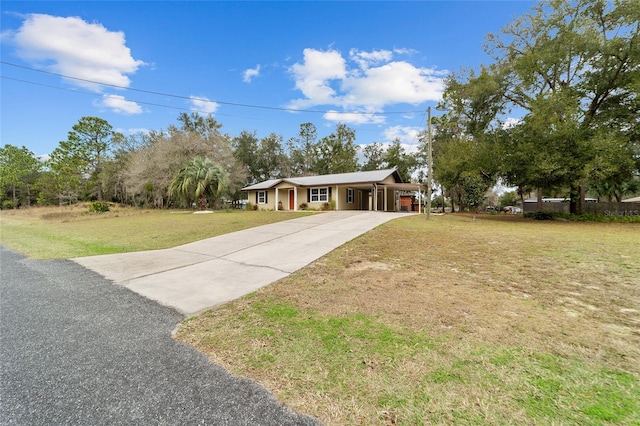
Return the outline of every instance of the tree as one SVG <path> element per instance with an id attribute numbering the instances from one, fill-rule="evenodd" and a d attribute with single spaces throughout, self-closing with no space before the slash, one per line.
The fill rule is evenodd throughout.
<path id="1" fill-rule="evenodd" d="M 261 179 L 258 161 L 258 153 L 259 141 L 256 136 L 256 132 L 251 133 L 245 130 L 244 130 L 232 140 L 234 155 L 238 162 L 244 166 L 248 173 L 248 177 L 247 184 L 257 182 Z"/>
<path id="2" fill-rule="evenodd" d="M 24 201 L 29 206 L 32 198 L 31 189 L 42 167 L 41 161 L 29 150 L 25 147 L 20 148 L 7 144 L 2 148 L 0 148 L 0 187 L 4 190 L 0 198 L 4 198 L 7 193 L 11 193 L 11 205 L 15 207 L 18 206 L 20 200 Z"/>
<path id="3" fill-rule="evenodd" d="M 197 199 L 200 210 L 204 210 L 207 205 L 207 199 L 212 204 L 217 201 L 225 188 L 228 180 L 228 175 L 222 166 L 205 157 L 197 156 L 178 171 L 172 180 L 169 186 L 169 196 L 178 198 L 186 202 L 187 205 Z"/>
<path id="4" fill-rule="evenodd" d="M 68 134 L 68 140 L 60 142 L 58 147 L 53 152 L 47 164 L 55 174 L 61 193 L 70 192 L 75 194 L 66 194 L 77 199 L 79 190 L 84 187 L 89 195 L 95 194 L 98 200 L 102 201 L 103 197 L 102 190 L 103 183 L 100 176 L 103 163 L 108 156 L 108 151 L 114 138 L 123 138 L 125 137 L 113 131 L 111 125 L 104 119 L 86 116 L 81 118 Z"/>
<path id="5" fill-rule="evenodd" d="M 461 181 L 463 205 L 471 210 L 475 213 L 477 213 L 479 208 L 485 199 L 485 195 L 487 191 L 486 183 L 482 176 L 468 172 L 463 173 Z"/>
<path id="6" fill-rule="evenodd" d="M 366 145 L 363 150 L 363 155 L 365 159 L 365 163 L 363 164 L 362 169 L 364 171 L 378 170 L 382 168 L 384 164 L 384 156 L 385 152 L 381 143 L 377 142 L 373 142 L 373 143 Z"/>
<path id="7" fill-rule="evenodd" d="M 317 146 L 317 161 L 313 172 L 321 175 L 325 174 L 329 174 L 353 172 L 357 170 L 357 153 L 358 149 L 355 143 L 355 131 L 344 124 L 339 123 L 335 132 L 321 139 Z"/>
<path id="8" fill-rule="evenodd" d="M 180 129 L 186 132 L 199 134 L 206 139 L 213 136 L 219 136 L 222 125 L 216 121 L 211 114 L 203 116 L 196 112 L 192 112 L 191 114 L 183 113 L 179 115 L 177 120 L 181 125 Z"/>
<path id="9" fill-rule="evenodd" d="M 499 199 L 499 204 L 500 208 L 503 208 L 509 206 L 514 206 L 518 203 L 519 199 L 518 195 L 516 191 L 509 191 L 502 194 Z"/>
<path id="10" fill-rule="evenodd" d="M 573 214 L 582 212 L 585 182 L 589 179 L 589 172 L 603 152 L 624 148 L 622 156 L 631 157 L 638 152 L 638 119 L 640 108 L 638 97 L 638 74 L 640 70 L 640 7 L 633 1 L 607 2 L 603 0 L 556 0 L 541 3 L 531 11 L 503 29 L 504 38 L 493 35 L 489 36 L 488 51 L 493 54 L 496 62 L 494 75 L 504 84 L 504 108 L 520 108 L 526 112 L 520 141 L 526 146 L 535 140 L 535 150 L 549 160 L 560 154 L 566 159 L 562 164 L 555 161 L 548 162 L 542 169 L 550 172 L 555 183 L 570 187 Z M 610 169 L 612 177 L 619 173 L 629 175 L 628 163 L 624 162 L 619 170 Z M 528 176 L 542 182 L 542 176 L 536 176 L 535 165 Z M 602 139 L 602 132 L 616 133 L 616 137 Z M 511 148 L 516 150 L 521 147 L 517 144 Z"/>
<path id="11" fill-rule="evenodd" d="M 493 115 L 491 103 L 485 100 L 492 95 L 488 92 L 472 86 L 478 81 L 473 79 L 465 84 L 459 83 L 455 76 L 450 76 L 448 86 L 443 97 L 443 102 L 437 107 L 447 112 L 441 116 L 432 118 L 432 122 L 435 129 L 433 140 L 433 156 L 434 178 L 446 191 L 446 195 L 451 198 L 453 213 L 455 209 L 454 203 L 457 199 L 461 211 L 465 209 L 466 203 L 475 197 L 466 195 L 470 189 L 475 192 L 474 186 L 469 183 L 469 176 L 474 176 L 474 184 L 478 184 L 475 178 L 481 176 L 484 188 L 482 195 L 495 183 L 498 170 L 496 161 L 492 156 L 494 130 L 492 126 L 493 121 L 487 118 Z M 425 158 L 428 147 L 426 138 L 422 138 L 421 150 Z"/>
<path id="12" fill-rule="evenodd" d="M 259 176 L 259 180 L 264 180 L 280 178 L 284 177 L 287 173 L 287 164 L 288 160 L 282 147 L 282 136 L 273 133 L 268 136 L 261 139 L 257 154 L 257 168 Z"/>
<path id="13" fill-rule="evenodd" d="M 315 168 L 317 143 L 317 129 L 311 122 L 301 123 L 298 135 L 288 141 L 289 157 L 291 164 L 291 173 L 297 176 L 306 176 L 311 174 Z"/>
<path id="14" fill-rule="evenodd" d="M 404 182 L 411 182 L 411 177 L 418 165 L 418 161 L 417 157 L 407 152 L 402 145 L 400 139 L 396 138 L 390 145 L 384 153 L 382 158 L 386 167 L 396 167 L 399 174 Z"/>
<path id="15" fill-rule="evenodd" d="M 247 183 L 247 170 L 234 155 L 231 138 L 220 133 L 221 125 L 211 117 L 201 117 L 197 114 L 181 115 L 183 122 L 181 127 L 171 126 L 165 131 L 153 131 L 141 137 L 142 143 L 136 143 L 127 160 L 127 167 L 125 178 L 127 196 L 134 204 L 158 207 L 167 206 L 168 189 L 172 179 L 185 164 L 198 156 L 210 158 L 223 168 L 228 175 L 226 195 L 233 200 L 239 199 L 242 195 L 239 190 Z"/>

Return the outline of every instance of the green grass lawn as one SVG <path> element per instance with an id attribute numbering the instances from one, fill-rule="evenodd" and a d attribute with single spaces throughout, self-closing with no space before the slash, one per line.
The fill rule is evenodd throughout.
<path id="1" fill-rule="evenodd" d="M 106 213 L 96 214 L 88 214 L 85 206 L 53 208 L 37 208 L 2 211 L 0 215 L 0 243 L 11 249 L 21 252 L 38 259 L 55 258 L 65 258 L 167 248 L 222 234 L 289 219 L 311 213 L 305 212 L 245 211 L 240 210 L 218 211 L 211 214 L 194 214 L 190 211 L 162 210 L 148 210 L 117 207 Z"/>

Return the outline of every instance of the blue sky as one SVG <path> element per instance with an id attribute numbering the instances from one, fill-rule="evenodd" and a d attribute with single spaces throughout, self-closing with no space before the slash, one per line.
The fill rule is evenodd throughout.
<path id="1" fill-rule="evenodd" d="M 242 130 L 255 131 L 260 138 L 276 132 L 286 140 L 296 135 L 302 122 L 314 122 L 321 137 L 331 133 L 339 121 L 356 129 L 357 144 L 388 143 L 398 136 L 409 149 L 416 148 L 416 133 L 425 127 L 426 107 L 435 107 L 442 94 L 443 80 L 448 73 L 490 62 L 481 45 L 487 32 L 498 33 L 502 27 L 529 10 L 534 1 L 268 2 L 161 1 L 59 2 L 2 1 L 1 23 L 2 39 L 0 135 L 2 145 L 26 146 L 37 155 L 46 155 L 55 148 L 81 116 L 97 116 L 107 120 L 117 131 L 127 134 L 168 128 L 181 112 L 211 113 L 223 125 L 222 132 L 236 137 Z"/>

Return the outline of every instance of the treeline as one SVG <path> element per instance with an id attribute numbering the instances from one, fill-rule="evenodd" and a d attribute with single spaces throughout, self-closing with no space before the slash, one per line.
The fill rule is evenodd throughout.
<path id="1" fill-rule="evenodd" d="M 442 113 L 433 120 L 433 181 L 449 201 L 463 210 L 481 207 L 488 190 L 498 183 L 516 188 L 521 201 L 527 194 L 536 194 L 540 204 L 543 196 L 571 198 L 571 213 L 582 213 L 586 196 L 615 202 L 640 191 L 640 3 L 636 0 L 557 0 L 540 2 L 532 11 L 506 26 L 500 35 L 488 34 L 486 49 L 493 62 L 478 69 L 452 73 L 446 80 L 443 98 L 437 107 Z M 170 203 L 183 206 L 202 199 L 202 190 L 196 195 L 195 175 L 211 176 L 206 196 L 214 202 L 241 199 L 240 189 L 250 183 L 282 177 L 349 172 L 396 167 L 404 181 L 425 181 L 427 139 L 421 134 L 418 154 L 406 153 L 398 139 L 385 149 L 381 143 L 369 143 L 359 152 L 354 129 L 339 123 L 333 133 L 319 139 L 315 125 L 303 122 L 297 135 L 287 141 L 275 133 L 261 139 L 247 130 L 234 137 L 220 133 L 221 126 L 214 118 L 182 113 L 177 125 L 161 131 L 127 137 L 113 132 L 108 122 L 94 117 L 83 117 L 43 165 L 28 149 L 7 145 L 0 152 L 0 187 L 3 206 L 68 203 L 83 200 L 106 200 L 141 206 L 167 207 Z"/>
<path id="2" fill-rule="evenodd" d="M 640 192 L 640 2 L 633 0 L 606 1 L 602 0 L 543 1 L 528 13 L 505 27 L 500 35 L 488 35 L 485 49 L 494 61 L 477 71 L 463 71 L 449 75 L 440 109 L 444 113 L 435 120 L 434 175 L 452 197 L 470 205 L 478 205 L 485 191 L 499 180 L 505 185 L 517 188 L 521 198 L 530 193 L 536 194 L 540 203 L 542 196 L 571 198 L 571 213 L 581 213 L 586 195 L 610 201 Z M 507 120 L 511 113 L 524 118 L 518 120 Z"/>
<path id="3" fill-rule="evenodd" d="M 0 183 L 3 208 L 36 205 L 58 205 L 97 200 L 147 207 L 187 207 L 195 203 L 216 207 L 224 201 L 231 202 L 244 198 L 240 188 L 260 181 L 284 177 L 339 173 L 397 167 L 407 182 L 421 163 L 420 156 L 408 153 L 397 138 L 386 150 L 380 142 L 369 145 L 360 154 L 355 131 L 342 123 L 328 136 L 318 138 L 316 127 L 311 123 L 302 123 L 298 135 L 286 141 L 279 135 L 274 133 L 259 139 L 254 132 L 243 131 L 235 137 L 222 133 L 222 125 L 211 116 L 181 113 L 177 119 L 178 125 L 170 125 L 167 129 L 127 137 L 114 131 L 108 122 L 98 117 L 82 117 L 44 163 L 29 150 L 9 145 L 0 148 Z"/>

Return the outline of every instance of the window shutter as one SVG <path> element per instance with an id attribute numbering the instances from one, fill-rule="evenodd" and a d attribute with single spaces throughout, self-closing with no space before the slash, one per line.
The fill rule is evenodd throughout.
<path id="1" fill-rule="evenodd" d="M 256 191 L 255 194 L 255 204 L 258 205 L 258 195 L 259 191 Z"/>
<path id="2" fill-rule="evenodd" d="M 311 189 L 309 188 L 307 188 L 307 202 L 310 203 L 311 201 Z"/>
<path id="3" fill-rule="evenodd" d="M 329 185 L 328 190 L 328 201 L 330 201 L 332 197 L 331 198 L 332 190 L 332 189 Z"/>
<path id="4" fill-rule="evenodd" d="M 268 204 L 268 191 L 265 191 L 265 204 Z"/>

